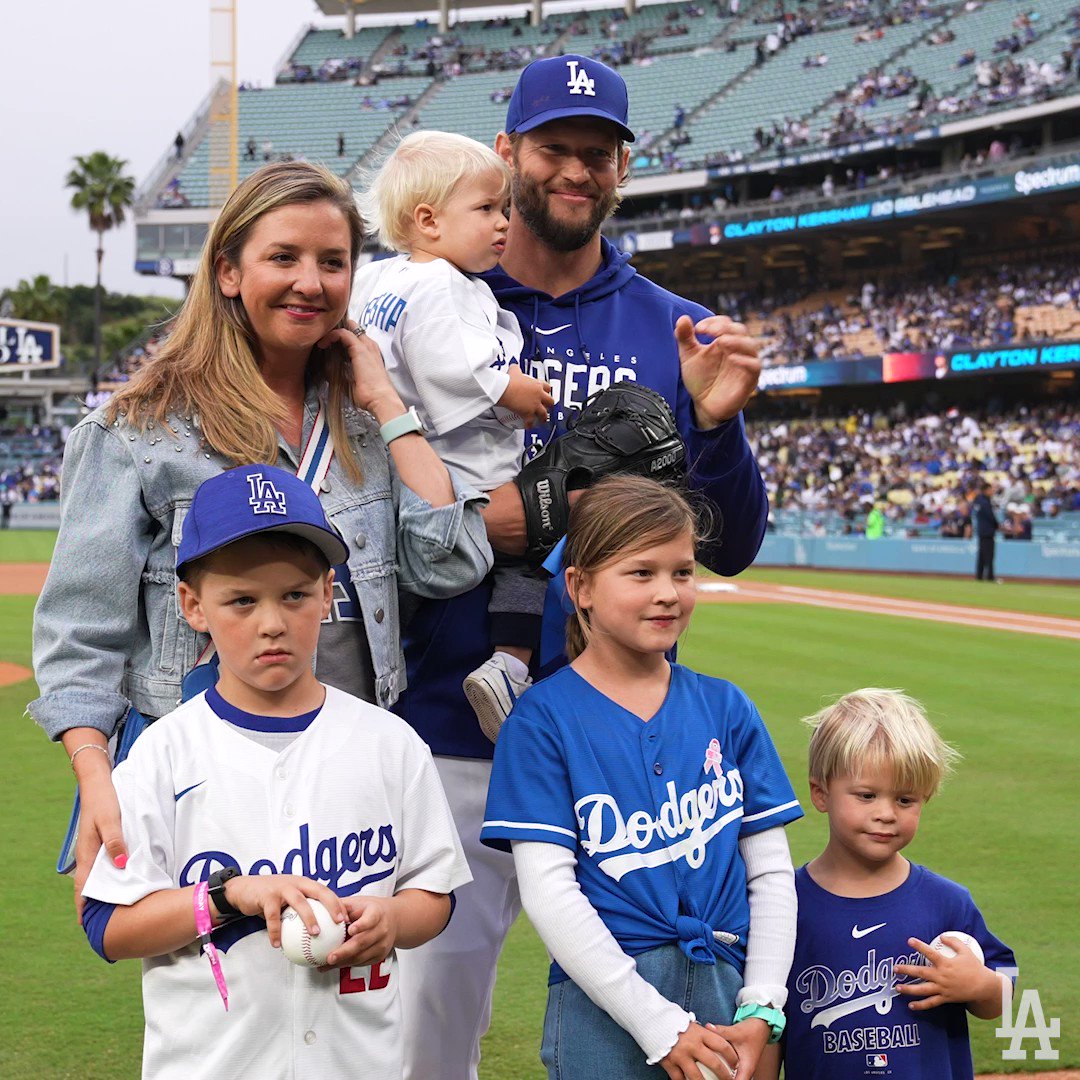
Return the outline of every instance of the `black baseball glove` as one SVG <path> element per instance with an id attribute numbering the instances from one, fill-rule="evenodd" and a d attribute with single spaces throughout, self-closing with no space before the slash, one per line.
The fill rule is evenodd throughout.
<path id="1" fill-rule="evenodd" d="M 685 466 L 685 449 L 671 408 L 661 394 L 634 382 L 624 381 L 593 394 L 563 435 L 553 440 L 523 468 L 515 480 L 523 498 L 527 531 L 526 560 L 538 566 L 565 533 L 569 514 L 567 492 L 588 487 L 603 476 L 627 472 L 663 481 L 680 479 Z"/>

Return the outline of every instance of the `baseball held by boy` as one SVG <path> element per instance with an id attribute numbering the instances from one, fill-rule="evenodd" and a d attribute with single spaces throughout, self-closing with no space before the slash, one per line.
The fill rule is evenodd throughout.
<path id="1" fill-rule="evenodd" d="M 756 1080 L 776 1080 L 782 1051 L 786 1080 L 849 1080 L 885 1076 L 901 1080 L 971 1080 L 973 1074 L 966 1011 L 981 1019 L 995 1019 L 1002 1011 L 1002 968 L 1016 966 L 1012 951 L 989 931 L 968 890 L 908 860 L 900 852 L 914 839 L 925 804 L 937 791 L 957 754 L 941 740 L 918 703 L 897 690 L 870 689 L 852 692 L 806 721 L 814 728 L 809 751 L 810 792 L 814 806 L 829 817 L 829 839 L 824 852 L 797 871 L 798 921 L 795 954 L 788 983 L 787 1023 L 782 1048 L 767 1048 Z M 983 949 L 985 964 L 964 944 L 948 937 L 949 930 L 970 934 Z M 950 958 L 929 945 L 942 932 L 956 953 Z"/>
<path id="2" fill-rule="evenodd" d="M 494 268 L 505 249 L 511 177 L 508 166 L 493 150 L 459 134 L 420 130 L 404 138 L 384 162 L 365 197 L 367 215 L 378 219 L 381 242 L 401 255 L 364 266 L 354 284 L 354 311 L 358 322 L 381 348 L 388 375 L 444 463 L 481 491 L 490 491 L 517 476 L 522 456 L 521 428 L 546 422 L 554 401 L 549 384 L 524 374 L 519 364 L 523 342 L 516 318 L 499 307 L 488 285 L 475 275 Z M 523 561 L 498 558 L 490 607 L 493 656 L 465 679 L 464 690 L 486 735 L 493 741 L 517 697 L 532 683 L 527 669 L 538 639 L 546 582 L 530 575 Z"/>
<path id="3" fill-rule="evenodd" d="M 195 629 L 211 634 L 220 662 L 219 683 L 150 726 L 114 774 L 131 856 L 122 870 L 102 850 L 86 884 L 84 927 L 93 947 L 107 960 L 143 957 L 144 1076 L 243 1075 L 350 1076 L 401 1078 L 400 1015 L 395 949 L 415 947 L 440 933 L 450 917 L 452 889 L 471 880 L 430 753 L 411 729 L 394 715 L 317 681 L 311 667 L 319 630 L 332 602 L 332 565 L 347 560 L 346 546 L 306 483 L 276 467 L 255 465 L 222 472 L 199 486 L 185 521 L 177 558 L 181 611 Z M 281 910 L 292 905 L 314 935 L 319 929 L 307 899 L 319 899 L 349 933 L 323 969 L 309 971 L 289 963 L 279 951 Z"/>

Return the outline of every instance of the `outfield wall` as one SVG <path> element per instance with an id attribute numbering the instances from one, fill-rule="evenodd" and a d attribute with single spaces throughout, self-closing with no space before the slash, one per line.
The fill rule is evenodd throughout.
<path id="1" fill-rule="evenodd" d="M 756 566 L 801 567 L 867 571 L 928 573 L 973 576 L 976 557 L 976 542 L 972 540 L 882 538 L 868 541 L 863 537 L 809 537 L 768 534 L 755 561 Z M 999 541 L 996 545 L 995 572 L 1005 579 L 1041 578 L 1080 580 L 1080 541 L 1042 542 Z M 59 502 L 36 504 L 15 504 L 9 527 L 16 529 L 56 529 L 59 525 Z"/>
<path id="2" fill-rule="evenodd" d="M 59 529 L 60 519 L 60 505 L 58 501 L 51 501 L 39 503 L 17 503 L 12 506 L 9 527 L 15 529 L 54 530 Z"/>
<path id="3" fill-rule="evenodd" d="M 868 540 L 863 537 L 803 537 L 768 534 L 755 561 L 755 566 L 802 567 L 866 571 L 927 573 L 974 576 L 977 541 L 940 539 L 890 539 Z M 1064 542 L 999 541 L 996 545 L 995 573 L 1007 579 L 1040 578 L 1080 580 L 1080 541 Z"/>

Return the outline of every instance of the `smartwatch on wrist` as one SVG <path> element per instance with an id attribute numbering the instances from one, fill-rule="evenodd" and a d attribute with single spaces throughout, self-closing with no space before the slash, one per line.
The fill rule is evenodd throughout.
<path id="1" fill-rule="evenodd" d="M 392 441 L 406 434 L 414 433 L 425 434 L 426 429 L 415 406 L 408 409 L 405 413 L 382 424 L 380 428 L 380 435 L 385 444 L 389 445 Z"/>
<path id="2" fill-rule="evenodd" d="M 225 886 L 228 881 L 241 875 L 237 867 L 228 867 L 211 874 L 208 880 L 209 896 L 217 912 L 224 918 L 241 917 L 243 913 L 228 902 L 226 897 Z"/>
<path id="3" fill-rule="evenodd" d="M 778 1042 L 782 1035 L 786 1024 L 786 1018 L 782 1010 L 752 1003 L 747 1003 L 740 1006 L 737 1010 L 734 1017 L 734 1024 L 749 1018 L 757 1018 L 763 1020 L 770 1028 L 769 1044 Z"/>

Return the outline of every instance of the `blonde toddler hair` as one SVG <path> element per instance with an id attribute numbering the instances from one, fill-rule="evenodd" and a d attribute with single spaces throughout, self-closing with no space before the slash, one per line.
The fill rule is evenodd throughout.
<path id="1" fill-rule="evenodd" d="M 809 777 L 825 787 L 839 775 L 855 775 L 863 768 L 889 767 L 898 787 L 931 798 L 961 755 L 944 741 L 930 723 L 920 703 L 898 689 L 864 688 L 844 695 L 836 702 L 804 720 L 813 730 L 809 748 Z"/>
<path id="2" fill-rule="evenodd" d="M 502 199 L 508 199 L 512 177 L 509 167 L 494 150 L 475 140 L 459 134 L 439 131 L 418 131 L 405 136 L 384 161 L 361 199 L 362 210 L 366 220 L 377 224 L 379 239 L 387 248 L 407 253 L 412 245 L 413 214 L 417 205 L 428 204 L 437 210 L 442 208 L 461 183 L 489 176 L 498 177 L 502 183 Z"/>

